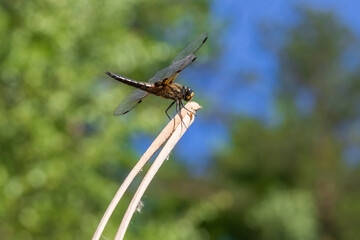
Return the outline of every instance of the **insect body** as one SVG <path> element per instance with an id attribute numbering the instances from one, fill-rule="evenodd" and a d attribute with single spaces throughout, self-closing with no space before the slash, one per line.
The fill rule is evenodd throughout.
<path id="1" fill-rule="evenodd" d="M 165 110 L 166 115 L 170 118 L 167 112 L 174 103 L 176 103 L 176 110 L 179 111 L 181 107 L 185 107 L 182 101 L 190 101 L 194 95 L 194 93 L 190 88 L 174 83 L 174 81 L 183 69 L 192 63 L 196 58 L 195 54 L 207 39 L 207 34 L 203 33 L 195 39 L 183 50 L 178 54 L 170 65 L 170 66 L 159 71 L 147 82 L 142 82 L 133 80 L 108 72 L 105 73 L 116 80 L 133 87 L 137 88 L 124 98 L 113 114 L 116 115 L 123 115 L 135 108 L 145 98 L 151 94 L 173 100 L 170 106 Z"/>

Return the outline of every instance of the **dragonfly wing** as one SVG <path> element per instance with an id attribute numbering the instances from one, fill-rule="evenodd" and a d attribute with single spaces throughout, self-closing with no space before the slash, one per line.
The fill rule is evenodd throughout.
<path id="1" fill-rule="evenodd" d="M 195 39 L 176 56 L 173 60 L 170 66 L 161 70 L 155 74 L 152 78 L 150 78 L 149 82 L 154 83 L 160 81 L 164 84 L 170 83 L 174 81 L 181 71 L 195 60 L 196 58 L 195 54 L 201 47 L 205 42 L 206 41 L 208 36 L 207 33 L 203 33 Z"/>
<path id="2" fill-rule="evenodd" d="M 167 84 L 173 82 L 183 69 L 189 65 L 194 61 L 195 61 L 196 57 L 194 54 L 191 54 L 178 61 L 174 62 L 169 66 L 159 71 L 151 78 L 150 78 L 149 82 L 153 83 L 161 81 L 163 84 Z"/>
<path id="3" fill-rule="evenodd" d="M 127 95 L 124 98 L 121 102 L 116 109 L 114 113 L 115 116 L 120 115 L 126 114 L 127 113 L 137 106 L 137 105 L 141 103 L 143 99 L 149 95 L 151 95 L 149 93 L 139 89 L 135 89 L 135 90 L 131 92 Z"/>
<path id="4" fill-rule="evenodd" d="M 196 38 L 184 49 L 174 58 L 173 63 L 178 61 L 186 57 L 191 54 L 195 54 L 201 47 L 204 44 L 208 37 L 207 33 L 203 33 Z"/>

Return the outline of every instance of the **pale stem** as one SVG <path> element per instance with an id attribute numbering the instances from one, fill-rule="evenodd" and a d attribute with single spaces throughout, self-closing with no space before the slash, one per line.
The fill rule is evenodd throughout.
<path id="1" fill-rule="evenodd" d="M 164 161 L 181 137 L 192 123 L 194 120 L 194 116 L 185 109 L 183 108 L 180 113 L 175 116 L 165 127 L 143 155 L 126 178 L 120 187 L 109 205 L 96 230 L 92 239 L 95 240 L 99 239 L 109 219 L 115 208 L 121 199 L 124 193 L 136 176 L 141 170 L 146 163 L 161 146 L 168 140 L 144 178 L 134 196 L 124 216 L 118 231 L 116 235 L 115 239 L 123 239 L 124 236 L 132 216 L 148 185 Z M 191 111 L 194 112 L 201 108 L 196 102 L 188 102 L 185 107 Z"/>

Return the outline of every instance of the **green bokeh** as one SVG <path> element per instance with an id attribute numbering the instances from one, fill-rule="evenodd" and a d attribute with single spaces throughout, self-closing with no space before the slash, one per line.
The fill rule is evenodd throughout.
<path id="1" fill-rule="evenodd" d="M 179 48 L 159 39 L 167 30 L 182 23 L 185 10 L 187 16 L 197 15 L 201 20 L 206 14 L 205 2 L 184 1 L 175 5 L 162 1 L 3 1 L 0 5 L 0 66 L 2 70 L 0 74 L 0 141 L 1 145 L 0 156 L 0 193 L 1 239 L 90 239 L 115 190 L 138 159 L 128 140 L 133 133 L 156 134 L 166 121 L 162 110 L 149 106 L 124 119 L 111 117 L 114 109 L 129 88 L 121 87 L 103 73 L 108 70 L 145 80 L 165 63 L 175 56 Z M 196 27 L 193 20 L 184 23 L 190 27 L 182 42 L 199 33 L 201 22 Z M 107 230 L 110 236 L 114 235 L 117 225 L 113 224 Z M 153 116 L 150 121 L 144 121 L 149 113 Z M 119 223 L 120 212 L 113 222 Z"/>
<path id="2" fill-rule="evenodd" d="M 168 63 L 185 44 L 201 32 L 214 30 L 214 26 L 209 26 L 209 3 L 205 1 L 135 1 L 14 1 L 4 0 L 0 5 L 0 239 L 90 239 L 106 208 L 117 189 L 138 158 L 131 141 L 136 134 L 145 134 L 152 137 L 160 131 L 167 121 L 163 111 L 169 102 L 154 99 L 161 107 L 154 104 L 139 107 L 124 118 L 112 118 L 112 112 L 129 89 L 112 80 L 103 72 L 110 71 L 135 79 L 145 80 Z M 272 49 L 279 62 L 279 81 L 274 95 L 276 106 L 274 112 L 279 120 L 274 126 L 269 126 L 254 119 L 218 113 L 229 125 L 230 141 L 210 158 L 207 172 L 200 176 L 191 176 L 176 158 L 166 162 L 142 200 L 145 206 L 141 214 L 135 214 L 125 239 L 217 239 L 222 240 L 245 239 L 357 239 L 360 235 L 360 224 L 359 166 L 347 166 L 343 154 L 348 145 L 360 145 L 357 123 L 360 84 L 358 68 L 348 69 L 343 61 L 344 52 L 358 44 L 358 40 L 329 13 L 322 13 L 300 9 L 300 21 L 289 29 L 272 29 L 270 20 L 259 29 L 264 31 L 264 42 L 277 47 Z M 112 239 L 136 185 L 132 185 L 111 219 L 103 235 L 106 239 Z M 297 104 L 299 92 L 306 90 L 315 98 L 313 108 L 305 114 Z M 284 35 L 284 43 L 271 42 L 271 33 Z M 213 34 L 213 42 L 218 41 L 217 36 Z M 175 42 L 167 41 L 170 35 Z"/>

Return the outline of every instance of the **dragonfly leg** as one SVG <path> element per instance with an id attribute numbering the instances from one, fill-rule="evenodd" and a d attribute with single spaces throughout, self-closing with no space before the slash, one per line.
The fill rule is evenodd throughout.
<path id="1" fill-rule="evenodd" d="M 173 101 L 170 105 L 165 111 L 166 114 L 169 119 L 170 120 L 171 120 L 170 116 L 168 114 L 168 110 L 173 106 L 176 101 Z"/>
<path id="2" fill-rule="evenodd" d="M 178 106 L 178 102 L 176 101 L 175 105 L 176 113 L 178 114 L 179 113 Z"/>
<path id="3" fill-rule="evenodd" d="M 185 107 L 184 106 L 181 100 L 177 102 L 177 112 L 179 113 L 181 109 L 181 106 Z M 187 129 L 186 124 L 184 122 L 181 114 L 179 114 L 181 121 L 182 125 L 185 126 L 186 130 Z"/>
<path id="4" fill-rule="evenodd" d="M 196 114 L 192 111 L 186 108 L 181 100 L 178 102 L 180 102 L 179 105 L 180 107 L 180 105 L 189 112 L 196 116 Z"/>

